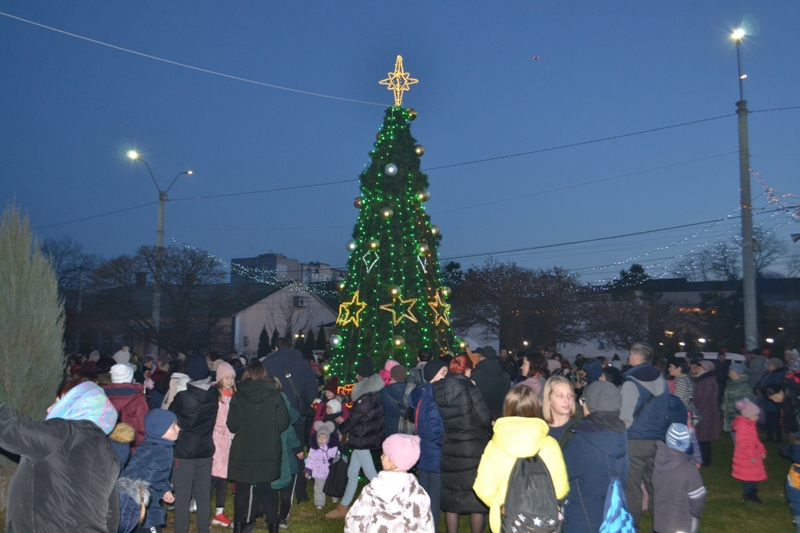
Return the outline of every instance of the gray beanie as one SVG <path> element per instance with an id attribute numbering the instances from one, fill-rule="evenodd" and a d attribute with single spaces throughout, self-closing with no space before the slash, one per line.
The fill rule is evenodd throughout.
<path id="1" fill-rule="evenodd" d="M 597 381 L 588 386 L 584 394 L 585 403 L 590 412 L 602 411 L 611 412 L 619 412 L 621 408 L 621 395 L 619 390 L 613 383 L 606 381 Z"/>

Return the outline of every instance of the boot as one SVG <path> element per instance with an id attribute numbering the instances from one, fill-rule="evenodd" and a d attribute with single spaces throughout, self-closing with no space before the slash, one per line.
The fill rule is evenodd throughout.
<path id="1" fill-rule="evenodd" d="M 280 525 L 276 524 L 267 523 L 267 532 L 270 533 L 278 533 L 279 531 L 279 526 Z"/>
<path id="2" fill-rule="evenodd" d="M 232 523 L 233 527 L 233 532 L 236 533 L 243 533 L 244 529 L 244 523 L 238 522 L 234 522 Z"/>
<path id="3" fill-rule="evenodd" d="M 339 504 L 334 510 L 326 514 L 325 517 L 331 519 L 344 519 L 349 511 L 349 506 L 346 506 Z"/>
<path id="4" fill-rule="evenodd" d="M 750 494 L 749 497 L 750 501 L 760 505 L 764 502 L 757 495 L 758 491 L 757 489 L 753 489 Z"/>

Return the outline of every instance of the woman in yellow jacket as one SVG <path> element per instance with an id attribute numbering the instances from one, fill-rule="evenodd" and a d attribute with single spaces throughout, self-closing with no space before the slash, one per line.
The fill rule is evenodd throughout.
<path id="1" fill-rule="evenodd" d="M 550 473 L 558 500 L 564 500 L 569 490 L 568 478 L 560 447 L 554 439 L 548 436 L 549 427 L 545 421 L 540 418 L 541 410 L 535 393 L 526 385 L 517 385 L 510 390 L 504 401 L 503 416 L 494 424 L 494 434 L 484 451 L 473 488 L 478 497 L 490 506 L 490 530 L 496 533 L 501 531 L 501 507 L 504 503 L 510 474 L 517 459 L 538 455 L 542 459 Z"/>

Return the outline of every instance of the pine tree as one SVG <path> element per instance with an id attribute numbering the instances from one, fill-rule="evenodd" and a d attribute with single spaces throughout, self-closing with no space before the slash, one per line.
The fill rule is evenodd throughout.
<path id="1" fill-rule="evenodd" d="M 323 351 L 327 349 L 327 339 L 325 333 L 324 326 L 320 325 L 316 338 L 316 345 L 315 349 Z"/>
<path id="2" fill-rule="evenodd" d="M 0 368 L 4 369 L 4 379 L 0 380 L 0 401 L 35 419 L 44 419 L 47 408 L 53 401 L 59 382 L 63 376 L 64 358 L 64 304 L 59 300 L 57 277 L 49 258 L 40 251 L 32 236 L 28 219 L 21 217 L 19 209 L 15 204 L 10 204 L 3 213 L 0 225 L 0 342 Z M 7 484 L 17 465 L 4 457 L 0 457 L 0 508 L 5 508 Z"/>
<path id="3" fill-rule="evenodd" d="M 257 355 L 258 359 L 265 356 L 270 352 L 270 338 L 268 333 L 266 329 L 266 325 L 264 325 L 260 334 L 259 339 Z"/>
<path id="4" fill-rule="evenodd" d="M 305 336 L 304 346 L 302 351 L 304 355 L 308 355 L 312 354 L 312 353 L 315 348 L 316 342 L 312 329 L 309 329 Z"/>
<path id="5" fill-rule="evenodd" d="M 280 337 L 278 332 L 277 327 L 275 327 L 271 337 L 270 345 L 273 350 L 277 347 L 277 342 Z"/>
<path id="6" fill-rule="evenodd" d="M 415 364 L 418 349 L 429 348 L 438 356 L 456 344 L 450 324 L 448 298 L 451 290 L 442 284 L 437 249 L 440 239 L 439 229 L 431 224 L 423 203 L 429 199 L 427 175 L 420 171 L 420 159 L 425 149 L 411 136 L 409 123 L 416 118 L 416 111 L 402 107 L 402 94 L 404 89 L 395 87 L 395 105 L 387 109 L 382 127 L 370 155 L 371 163 L 360 176 L 361 194 L 354 202 L 360 213 L 348 246 L 350 251 L 347 279 L 338 286 L 342 292 L 336 335 L 329 339 L 333 349 L 332 372 L 348 380 L 354 376 L 354 363 L 359 356 L 369 356 L 381 367 L 386 359 L 392 358 L 407 366 Z M 398 57 L 394 78 L 390 72 L 389 85 L 393 79 L 413 83 L 402 70 L 402 58 Z"/>

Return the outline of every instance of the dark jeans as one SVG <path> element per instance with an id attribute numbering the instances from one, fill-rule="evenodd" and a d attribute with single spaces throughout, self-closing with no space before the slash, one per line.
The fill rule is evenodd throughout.
<path id="1" fill-rule="evenodd" d="M 296 482 L 292 484 L 298 503 L 302 503 L 309 500 L 307 493 L 307 480 L 304 475 L 298 475 Z M 293 426 L 299 441 L 305 446 L 308 442 L 309 436 L 307 430 L 311 428 L 307 427 L 306 420 L 307 417 L 301 416 Z M 289 460 L 296 460 L 298 464 L 298 472 L 302 473 L 305 468 L 305 461 L 297 458 L 294 454 L 290 454 Z"/>
<path id="2" fill-rule="evenodd" d="M 701 455 L 704 467 L 707 467 L 711 466 L 711 441 L 700 441 L 698 442 L 700 449 Z"/>
<path id="3" fill-rule="evenodd" d="M 752 482 L 744 481 L 742 482 L 743 492 L 745 494 L 750 494 L 756 491 L 757 491 L 758 482 Z"/>
<path id="4" fill-rule="evenodd" d="M 438 527 L 440 512 L 441 472 L 432 473 L 417 469 L 417 475 L 420 485 L 428 494 L 430 498 L 431 510 L 433 518 L 434 529 L 434 533 L 438 533 Z"/>
<path id="5" fill-rule="evenodd" d="M 214 476 L 212 476 L 212 489 L 215 495 L 216 503 L 216 508 L 224 508 L 227 491 L 227 479 Z"/>
<path id="6" fill-rule="evenodd" d="M 652 478 L 656 449 L 656 440 L 628 440 L 628 452 L 629 464 L 625 491 L 629 511 L 634 521 L 634 526 L 638 532 L 641 519 L 643 494 L 641 488 L 642 481 L 648 494 L 648 508 L 652 517 L 653 511 L 653 493 Z"/>
<path id="7" fill-rule="evenodd" d="M 193 497 L 197 504 L 196 521 L 198 533 L 209 533 L 210 521 L 211 477 L 212 457 L 200 459 L 190 459 L 176 458 L 173 465 L 172 478 L 175 498 L 174 533 L 187 533 L 189 528 L 189 512 L 190 502 Z"/>
<path id="8" fill-rule="evenodd" d="M 239 523 L 252 523 L 262 511 L 266 516 L 266 520 L 268 524 L 278 524 L 278 491 L 270 488 L 271 483 L 250 484 L 242 482 L 237 482 L 236 487 L 236 492 L 234 496 L 234 522 Z"/>

